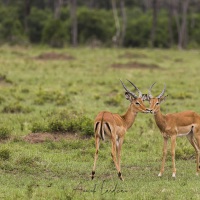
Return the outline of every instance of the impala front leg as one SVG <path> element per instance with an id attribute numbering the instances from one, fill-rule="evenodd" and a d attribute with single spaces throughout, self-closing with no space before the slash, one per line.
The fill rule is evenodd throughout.
<path id="1" fill-rule="evenodd" d="M 174 177 L 175 179 L 176 175 L 175 160 L 175 154 L 176 140 L 176 135 L 173 135 L 171 138 L 171 148 L 172 162 L 172 177 Z"/>
<path id="2" fill-rule="evenodd" d="M 162 163 L 160 171 L 158 175 L 160 177 L 161 177 L 164 171 L 165 163 L 167 152 L 167 146 L 168 138 L 163 137 L 164 141 L 163 148 L 163 152 Z"/>

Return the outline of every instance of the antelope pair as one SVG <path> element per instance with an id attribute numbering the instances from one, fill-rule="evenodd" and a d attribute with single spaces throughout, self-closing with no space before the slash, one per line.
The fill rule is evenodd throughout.
<path id="1" fill-rule="evenodd" d="M 126 132 L 132 125 L 138 112 L 147 113 L 151 113 L 154 115 L 155 121 L 162 135 L 164 140 L 163 151 L 163 155 L 161 168 L 158 176 L 162 176 L 164 169 L 167 152 L 167 143 L 169 138 L 171 138 L 172 169 L 173 170 L 172 177 L 176 177 L 175 156 L 176 136 L 186 136 L 194 148 L 196 152 L 197 176 L 200 170 L 199 162 L 200 150 L 200 115 L 192 111 L 186 111 L 182 112 L 163 115 L 160 110 L 160 104 L 165 100 L 166 96 L 164 96 L 166 85 L 162 92 L 156 97 L 152 97 L 151 90 L 155 83 L 149 88 L 148 94 L 142 94 L 140 90 L 130 81 L 129 81 L 135 88 L 138 91 L 139 95 L 138 98 L 133 92 L 129 91 L 123 83 L 122 84 L 125 90 L 125 96 L 131 103 L 127 111 L 124 115 L 115 114 L 105 111 L 100 112 L 95 119 L 94 127 L 95 135 L 95 143 L 96 147 L 94 163 L 92 174 L 92 180 L 94 177 L 99 147 L 100 139 L 104 140 L 106 134 L 111 140 L 112 148 L 112 152 L 111 154 L 117 170 L 118 172 L 118 176 L 122 181 L 123 179 L 121 172 L 120 162 L 121 156 L 121 150 L 124 138 Z M 148 100 L 150 104 L 149 108 L 146 108 L 143 101 Z"/>

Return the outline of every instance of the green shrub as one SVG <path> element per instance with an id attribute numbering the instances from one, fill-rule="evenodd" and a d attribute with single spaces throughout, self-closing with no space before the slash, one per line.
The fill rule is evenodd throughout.
<path id="1" fill-rule="evenodd" d="M 52 133 L 60 132 L 61 133 L 79 133 L 84 136 L 92 136 L 93 134 L 93 121 L 89 118 L 81 114 L 73 113 L 69 113 L 65 111 L 61 111 L 63 112 L 56 113 L 52 113 L 46 117 L 44 122 L 34 122 L 32 125 L 31 131 L 34 132 L 46 132 L 48 131 Z"/>
<path id="2" fill-rule="evenodd" d="M 48 130 L 48 126 L 46 122 L 42 122 L 41 121 L 37 122 L 34 122 L 32 125 L 31 130 L 33 133 L 44 132 L 48 132 L 49 128 Z"/>
<path id="3" fill-rule="evenodd" d="M 9 160 L 10 156 L 10 150 L 8 149 L 0 149 L 0 159 L 6 161 L 4 160 Z"/>
<path id="4" fill-rule="evenodd" d="M 41 10 L 34 7 L 32 7 L 30 14 L 28 18 L 28 27 L 29 25 L 28 33 L 28 37 L 30 41 L 34 43 L 38 43 L 42 41 L 42 35 L 43 29 L 45 24 L 48 19 L 49 18 L 53 16 L 49 10 Z"/>
<path id="5" fill-rule="evenodd" d="M 64 122 L 56 117 L 55 118 L 50 120 L 48 123 L 48 125 L 50 132 L 66 132 L 67 130 L 65 127 Z"/>
<path id="6" fill-rule="evenodd" d="M 45 24 L 42 35 L 42 40 L 43 42 L 48 44 L 52 47 L 59 47 L 57 48 L 63 47 L 65 43 L 69 41 L 69 33 L 66 31 L 67 29 L 65 25 L 65 23 L 58 19 L 52 19 L 48 21 Z"/>
<path id="7" fill-rule="evenodd" d="M 89 118 L 84 116 L 80 118 L 80 129 L 81 133 L 85 136 L 93 136 L 94 132 L 93 127 L 93 120 L 92 120 Z"/>
<path id="8" fill-rule="evenodd" d="M 16 160 L 16 164 L 19 165 L 23 165 L 31 167 L 35 167 L 39 165 L 38 164 L 37 162 L 41 160 L 40 159 L 39 157 L 25 156 L 25 155 L 20 157 Z"/>
<path id="9" fill-rule="evenodd" d="M 71 99 L 67 99 L 65 94 L 64 94 L 60 91 L 54 90 L 56 91 L 52 90 L 44 90 L 40 89 L 36 94 L 36 100 L 35 98 L 34 103 L 38 105 L 42 105 L 46 103 L 55 103 L 57 105 L 65 105 L 67 101 L 68 103 L 70 100 Z"/>
<path id="10" fill-rule="evenodd" d="M 196 46 L 200 45 L 200 36 L 199 38 L 200 32 L 200 16 L 198 12 L 198 14 L 196 13 L 191 13 L 191 15 L 189 15 L 188 24 L 189 24 L 188 27 L 188 33 L 190 37 L 189 36 L 190 47 L 193 44 L 194 47 L 198 47 Z"/>
<path id="11" fill-rule="evenodd" d="M 10 44 L 18 44 L 22 42 L 23 42 L 25 36 L 23 31 L 23 27 L 19 19 L 18 11 L 16 7 L 6 6 L 7 7 L 1 6 L 0 9 L 0 41 L 2 42 L 6 42 Z"/>
<path id="12" fill-rule="evenodd" d="M 112 12 L 104 10 L 99 10 L 83 8 L 78 9 L 78 28 L 79 26 L 78 38 L 80 43 L 85 43 L 91 40 L 96 39 L 107 43 L 111 41 L 113 36 L 115 32 L 114 20 L 113 17 Z"/>
<path id="13" fill-rule="evenodd" d="M 149 41 L 151 33 L 152 20 L 151 15 L 147 13 L 145 15 L 144 13 L 136 17 L 131 18 L 131 19 L 132 20 L 128 21 L 126 33 L 124 44 L 128 47 L 130 46 L 137 47 L 144 47 L 148 46 Z"/>
<path id="14" fill-rule="evenodd" d="M 4 106 L 3 110 L 1 111 L 4 113 L 29 113 L 33 110 L 29 107 L 25 107 L 18 103 L 11 103 L 8 105 Z"/>
<path id="15" fill-rule="evenodd" d="M 2 140 L 10 138 L 10 130 L 6 127 L 0 127 L 0 140 Z"/>
<path id="16" fill-rule="evenodd" d="M 3 74 L 0 74 L 0 82 L 11 84 L 12 84 L 12 81 L 7 78 L 7 75 Z"/>

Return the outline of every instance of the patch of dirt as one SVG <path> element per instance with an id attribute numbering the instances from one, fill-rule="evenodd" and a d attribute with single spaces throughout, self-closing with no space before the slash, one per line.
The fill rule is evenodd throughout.
<path id="1" fill-rule="evenodd" d="M 73 56 L 62 53 L 48 52 L 50 53 L 45 53 L 38 55 L 40 56 L 35 57 L 36 59 L 45 60 L 74 60 L 75 58 Z"/>
<path id="2" fill-rule="evenodd" d="M 147 58 L 147 55 L 146 55 L 142 53 L 134 53 L 126 52 L 125 54 L 119 55 L 119 58 L 130 58 L 128 59 L 135 58 Z"/>
<path id="3" fill-rule="evenodd" d="M 129 62 L 124 64 L 120 63 L 116 63 L 112 64 L 112 67 L 115 68 L 121 69 L 125 68 L 132 69 L 160 69 L 160 67 L 158 65 L 154 64 L 147 64 L 136 62 Z"/>
<path id="4" fill-rule="evenodd" d="M 56 133 L 31 133 L 22 138 L 27 142 L 35 144 L 33 143 L 42 143 L 48 141 L 59 141 L 65 139 L 76 139 L 80 138 L 75 134 L 73 134 L 67 133 L 69 134 L 64 133 L 66 134 Z"/>

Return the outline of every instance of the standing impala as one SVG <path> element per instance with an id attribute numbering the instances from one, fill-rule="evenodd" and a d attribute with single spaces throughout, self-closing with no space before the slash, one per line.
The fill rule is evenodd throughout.
<path id="1" fill-rule="evenodd" d="M 98 114 L 95 119 L 94 123 L 95 141 L 96 149 L 94 159 L 94 164 L 92 172 L 92 180 L 94 177 L 96 167 L 96 163 L 98 156 L 99 147 L 100 139 L 105 140 L 105 135 L 108 136 L 111 141 L 112 148 L 111 149 L 111 155 L 115 165 L 118 173 L 118 176 L 122 181 L 123 179 L 121 172 L 120 162 L 122 143 L 123 145 L 124 137 L 126 132 L 132 125 L 135 119 L 138 112 L 142 112 L 144 113 L 148 112 L 144 104 L 143 103 L 144 98 L 147 96 L 143 96 L 140 90 L 130 81 L 129 81 L 135 88 L 138 91 L 139 95 L 138 97 L 132 92 L 128 90 L 125 86 L 121 80 L 122 85 L 126 91 L 125 94 L 126 99 L 130 101 L 131 103 L 127 111 L 124 115 L 115 114 L 107 111 L 103 111 Z"/>
<path id="2" fill-rule="evenodd" d="M 175 158 L 175 154 L 176 138 L 179 136 L 186 136 L 189 141 L 194 148 L 196 152 L 196 164 L 197 170 L 196 174 L 198 175 L 200 168 L 199 164 L 200 148 L 200 115 L 192 111 L 185 111 L 177 113 L 171 113 L 164 115 L 161 113 L 160 108 L 160 104 L 165 100 L 166 96 L 163 96 L 165 92 L 166 88 L 166 85 L 160 95 L 154 98 L 151 93 L 152 88 L 155 83 L 150 87 L 149 92 L 149 99 L 150 105 L 149 112 L 153 114 L 154 114 L 155 121 L 158 127 L 159 128 L 164 140 L 163 151 L 163 155 L 161 168 L 159 173 L 158 176 L 162 176 L 164 169 L 167 152 L 167 146 L 168 138 L 171 138 L 171 143 L 172 165 L 172 171 L 173 169 L 172 177 L 176 177 Z"/>

